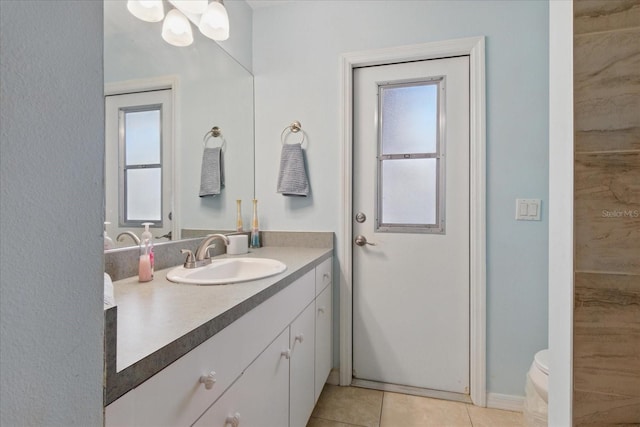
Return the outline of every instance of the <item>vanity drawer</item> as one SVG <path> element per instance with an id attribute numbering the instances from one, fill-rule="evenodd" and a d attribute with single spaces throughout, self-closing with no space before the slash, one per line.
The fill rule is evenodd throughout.
<path id="1" fill-rule="evenodd" d="M 315 297 L 315 282 L 314 271 L 310 271 L 302 277 L 243 316 L 135 389 L 136 415 L 135 426 L 174 426 L 191 425 L 242 373 L 251 363 L 293 320 Z M 209 390 L 199 380 L 210 374 L 214 381 Z"/>
<path id="2" fill-rule="evenodd" d="M 328 285 L 332 283 L 332 258 L 329 258 L 316 267 L 315 272 L 316 270 L 315 285 L 316 295 L 319 295 L 326 287 Z"/>

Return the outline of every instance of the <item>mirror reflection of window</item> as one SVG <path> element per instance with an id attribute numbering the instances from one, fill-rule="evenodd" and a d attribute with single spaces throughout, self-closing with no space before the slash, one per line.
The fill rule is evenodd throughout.
<path id="1" fill-rule="evenodd" d="M 114 237 L 125 231 L 131 231 L 137 235 L 141 234 L 145 222 L 154 223 L 151 230 L 155 237 L 170 235 L 172 224 L 173 173 L 173 140 L 172 90 L 163 90 L 139 92 L 111 95 L 105 96 L 105 160 L 105 221 L 109 222 L 107 229 L 108 234 Z M 118 247 L 134 244 L 130 238 L 115 242 Z"/>
<path id="2" fill-rule="evenodd" d="M 121 130 L 119 134 L 120 157 L 119 161 L 121 173 L 120 180 L 120 196 L 123 206 L 122 217 L 118 219 L 124 226 L 137 226 L 144 222 L 152 222 L 157 226 L 162 226 L 162 178 L 163 168 L 161 155 L 162 139 L 162 105 L 157 105 L 132 108 L 121 108 L 119 115 L 119 126 Z"/>

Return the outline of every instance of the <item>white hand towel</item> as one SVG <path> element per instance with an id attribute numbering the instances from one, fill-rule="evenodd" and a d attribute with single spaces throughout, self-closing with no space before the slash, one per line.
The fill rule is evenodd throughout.
<path id="1" fill-rule="evenodd" d="M 201 176 L 201 182 L 199 196 L 202 197 L 219 195 L 224 185 L 224 170 L 223 157 L 221 147 L 217 147 L 213 148 L 204 148 L 202 161 Z"/>
<path id="2" fill-rule="evenodd" d="M 301 196 L 306 197 L 309 193 L 309 182 L 305 168 L 303 152 L 301 144 L 283 144 L 281 154 L 280 168 L 277 186 L 277 192 L 287 196 Z"/>

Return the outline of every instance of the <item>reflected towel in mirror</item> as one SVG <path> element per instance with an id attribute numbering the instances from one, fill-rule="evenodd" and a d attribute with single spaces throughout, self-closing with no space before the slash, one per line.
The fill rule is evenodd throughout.
<path id="1" fill-rule="evenodd" d="M 278 177 L 277 192 L 287 196 L 301 196 L 306 197 L 309 193 L 309 183 L 305 167 L 302 146 L 301 144 L 284 144 L 282 147 L 279 176 Z"/>
<path id="2" fill-rule="evenodd" d="M 224 186 L 224 172 L 223 153 L 221 147 L 216 147 L 212 148 L 204 148 L 202 161 L 201 176 L 201 181 L 199 197 L 215 196 L 220 194 L 221 190 Z"/>

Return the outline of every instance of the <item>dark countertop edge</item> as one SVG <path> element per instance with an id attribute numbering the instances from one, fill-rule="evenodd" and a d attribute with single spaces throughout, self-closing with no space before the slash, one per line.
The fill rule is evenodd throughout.
<path id="1" fill-rule="evenodd" d="M 105 407 L 153 376 L 231 324 L 245 314 L 279 292 L 326 260 L 333 256 L 334 248 L 327 248 L 325 253 L 297 270 L 292 272 L 267 288 L 250 297 L 160 349 L 141 360 L 116 373 L 117 319 L 117 305 L 105 310 L 105 331 L 112 330 L 114 335 L 110 340 L 105 332 L 105 372 L 104 403 Z"/>

